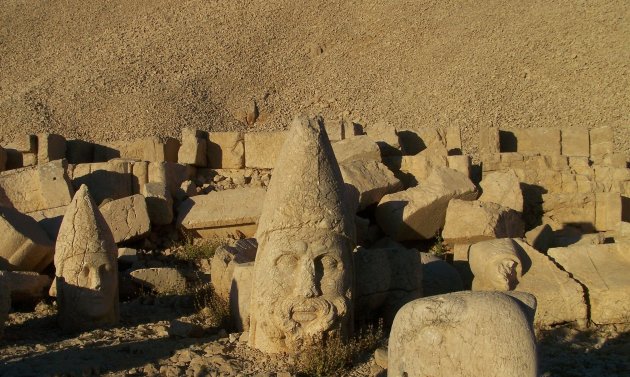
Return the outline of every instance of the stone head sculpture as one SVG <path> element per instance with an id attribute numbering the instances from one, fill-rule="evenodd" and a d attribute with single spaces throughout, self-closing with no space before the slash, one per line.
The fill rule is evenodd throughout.
<path id="1" fill-rule="evenodd" d="M 118 288 L 117 249 L 111 231 L 90 195 L 86 186 L 82 184 L 67 209 L 59 231 L 54 259 L 56 275 L 59 324 L 65 331 L 75 331 L 115 324 L 118 320 Z"/>
<path id="2" fill-rule="evenodd" d="M 336 159 L 320 118 L 297 116 L 294 121 L 274 170 L 256 235 L 259 245 L 254 266 L 250 319 L 250 345 L 263 351 L 271 353 L 285 352 L 295 353 L 307 344 L 321 341 L 335 332 L 345 338 L 352 330 L 352 286 L 353 282 L 352 251 L 355 245 L 354 218 L 344 196 L 344 185 Z"/>
<path id="3" fill-rule="evenodd" d="M 484 241 L 472 245 L 469 250 L 469 263 L 474 276 L 472 287 L 473 290 L 486 290 L 509 291 L 515 289 L 522 274 L 522 264 L 515 248 L 514 242 L 508 238 L 503 238 Z"/>

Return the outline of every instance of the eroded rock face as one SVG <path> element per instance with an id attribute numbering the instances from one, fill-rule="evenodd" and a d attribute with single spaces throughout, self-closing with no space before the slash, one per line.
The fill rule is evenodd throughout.
<path id="1" fill-rule="evenodd" d="M 490 240 L 477 243 L 471 246 L 469 250 L 469 263 L 474 276 L 472 287 L 473 290 L 485 290 L 510 291 L 515 288 L 522 274 L 522 264 L 515 248 L 514 241 L 508 238 Z"/>
<path id="2" fill-rule="evenodd" d="M 60 326 L 66 331 L 75 331 L 115 324 L 118 320 L 118 292 L 117 249 L 111 231 L 90 195 L 86 186 L 82 185 L 75 195 L 67 210 L 59 232 L 54 260 L 56 269 L 57 299 L 59 309 L 58 318 Z"/>
<path id="3" fill-rule="evenodd" d="M 528 294 L 528 304 L 523 304 L 513 297 L 497 292 L 458 292 L 416 300 L 406 305 L 397 313 L 390 335 L 388 362 L 388 377 L 440 376 L 520 376 L 537 376 L 537 363 L 536 344 L 531 322 L 532 315 L 530 305 L 536 299 Z"/>
<path id="4" fill-rule="evenodd" d="M 295 353 L 309 344 L 320 341 L 336 332 L 346 338 L 351 332 L 353 308 L 351 299 L 353 270 L 351 252 L 355 243 L 354 215 L 350 211 L 344 195 L 344 185 L 338 165 L 320 118 L 311 119 L 301 116 L 295 119 L 277 163 L 260 219 L 257 235 L 259 246 L 254 266 L 250 315 L 250 345 L 265 352 L 274 353 L 282 352 Z"/>

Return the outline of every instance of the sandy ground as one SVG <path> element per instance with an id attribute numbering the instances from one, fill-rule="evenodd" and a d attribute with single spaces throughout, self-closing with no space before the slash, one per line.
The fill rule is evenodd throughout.
<path id="1" fill-rule="evenodd" d="M 283 129 L 296 111 L 321 112 L 329 122 L 343 116 L 367 127 L 383 120 L 398 128 L 460 125 L 464 134 L 465 153 L 476 151 L 476 130 L 493 124 L 502 128 L 545 127 L 590 127 L 608 125 L 615 128 L 617 150 L 630 152 L 630 2 L 625 0 L 561 1 L 491 0 L 487 1 L 335 0 L 298 2 L 277 0 L 194 0 L 173 2 L 164 0 L 85 2 L 76 0 L 42 1 L 5 0 L 0 5 L 0 143 L 6 143 L 14 134 L 47 131 L 90 140 L 107 141 L 151 135 L 178 136 L 183 125 L 208 130 L 246 129 L 241 110 L 255 99 L 261 115 L 253 130 Z"/>

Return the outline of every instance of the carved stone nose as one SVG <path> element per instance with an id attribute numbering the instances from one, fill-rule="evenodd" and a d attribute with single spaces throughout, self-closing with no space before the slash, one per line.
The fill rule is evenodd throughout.
<path id="1" fill-rule="evenodd" d="M 316 285 L 315 276 L 315 270 L 314 265 L 311 260 L 304 265 L 304 266 L 299 273 L 298 277 L 297 294 L 309 298 L 316 297 L 319 293 Z"/>

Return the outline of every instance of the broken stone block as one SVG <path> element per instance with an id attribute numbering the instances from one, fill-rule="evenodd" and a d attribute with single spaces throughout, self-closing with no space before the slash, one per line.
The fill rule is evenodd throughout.
<path id="1" fill-rule="evenodd" d="M 52 262 L 54 251 L 54 247 L 53 243 L 48 236 L 35 220 L 28 216 L 23 214 L 12 208 L 6 207 L 0 207 L 0 232 L 3 236 L 0 245 L 0 269 L 9 270 L 35 271 L 40 272 Z"/>
<path id="2" fill-rule="evenodd" d="M 394 126 L 386 122 L 377 122 L 369 127 L 366 131 L 370 138 L 376 142 L 379 148 L 381 156 L 388 156 L 401 155 L 400 146 L 397 132 Z"/>
<path id="3" fill-rule="evenodd" d="M 480 136 L 479 144 L 480 154 L 485 155 L 496 155 L 501 152 L 500 145 L 499 129 L 496 127 L 481 127 L 479 130 L 479 138 Z"/>
<path id="4" fill-rule="evenodd" d="M 239 132 L 213 132 L 209 134 L 209 139 L 207 151 L 208 153 L 208 167 L 216 169 L 241 169 L 245 167 L 245 155 L 243 134 Z"/>
<path id="5" fill-rule="evenodd" d="M 249 168 L 270 169 L 274 168 L 277 159 L 287 136 L 287 131 L 278 131 L 276 132 L 266 132 L 246 133 L 244 136 L 245 160 L 245 166 Z"/>
<path id="6" fill-rule="evenodd" d="M 455 292 L 416 300 L 404 306 L 397 314 L 390 333 L 388 352 L 388 376 L 393 377 L 445 377 L 449 376 L 524 377 L 534 377 L 538 375 L 538 367 L 535 337 L 531 322 L 532 312 L 536 310 L 536 304 L 531 307 L 514 297 L 498 292 Z M 535 303 L 535 298 L 528 295 L 526 302 Z"/>
<path id="7" fill-rule="evenodd" d="M 88 188 L 92 197 L 97 204 L 101 204 L 106 199 L 118 199 L 133 195 L 133 168 L 134 162 L 130 160 L 113 159 L 107 162 L 103 162 L 86 164 L 79 164 L 74 166 L 71 172 L 73 186 L 76 191 L 81 185 L 85 184 Z"/>
<path id="8" fill-rule="evenodd" d="M 63 136 L 55 134 L 38 134 L 38 145 L 37 162 L 40 164 L 44 164 L 55 160 L 64 159 L 66 156 L 66 140 Z"/>
<path id="9" fill-rule="evenodd" d="M 349 162 L 357 160 L 370 160 L 381 161 L 381 155 L 379 147 L 371 137 L 366 135 L 361 135 L 336 142 L 332 144 L 333 150 L 338 163 L 340 164 L 345 162 Z"/>
<path id="10" fill-rule="evenodd" d="M 517 152 L 524 155 L 561 155 L 561 135 L 560 130 L 544 128 L 533 128 L 531 129 L 523 129 L 513 130 L 513 132 L 516 136 L 517 140 Z"/>
<path id="11" fill-rule="evenodd" d="M 4 147 L 7 149 L 11 149 L 20 152 L 37 153 L 38 144 L 37 135 L 19 135 Z"/>
<path id="12" fill-rule="evenodd" d="M 378 203 L 384 195 L 401 190 L 403 185 L 386 166 L 377 161 L 371 160 L 355 160 L 340 165 L 342 176 L 346 185 L 350 185 L 352 189 L 359 193 L 359 205 L 358 210 L 362 210 L 371 204 Z"/>
<path id="13" fill-rule="evenodd" d="M 604 127 L 595 128 L 590 130 L 590 155 L 592 160 L 596 161 L 602 159 L 605 155 L 613 153 L 614 148 L 613 139 L 613 128 L 606 126 Z"/>
<path id="14" fill-rule="evenodd" d="M 133 281 L 144 287 L 151 289 L 158 293 L 165 294 L 173 294 L 186 292 L 186 279 L 182 272 L 175 268 L 163 267 L 158 267 L 156 268 L 150 268 L 138 269 L 130 272 Z"/>
<path id="15" fill-rule="evenodd" d="M 595 205 L 596 209 L 595 220 L 595 228 L 599 231 L 615 231 L 622 219 L 622 199 L 620 193 L 599 193 L 599 192 L 595 194 Z"/>
<path id="16" fill-rule="evenodd" d="M 138 260 L 138 250 L 132 248 L 128 248 L 120 247 L 122 248 L 118 248 L 118 259 L 119 263 L 124 263 L 130 265 L 135 264 Z"/>
<path id="17" fill-rule="evenodd" d="M 449 168 L 462 173 L 468 177 L 472 176 L 471 175 L 471 161 L 470 156 L 464 155 L 455 155 L 451 156 L 447 156 L 447 165 Z"/>
<path id="18" fill-rule="evenodd" d="M 446 168 L 448 164 L 447 153 L 446 148 L 440 146 L 428 148 L 417 154 L 412 156 L 403 156 L 402 158 L 400 170 L 413 176 L 417 182 L 422 182 L 427 179 L 436 168 Z"/>
<path id="19" fill-rule="evenodd" d="M 562 155 L 576 157 L 574 156 L 586 157 L 590 157 L 590 138 L 588 129 L 581 128 L 562 129 Z"/>
<path id="20" fill-rule="evenodd" d="M 39 211 L 29 213 L 28 215 L 34 219 L 41 227 L 44 230 L 51 240 L 57 240 L 58 232 L 66 210 L 68 206 L 63 206 L 50 209 Z"/>
<path id="21" fill-rule="evenodd" d="M 238 264 L 246 264 L 254 261 L 256 256 L 258 244 L 255 238 L 249 239 L 242 239 L 237 241 L 234 246 L 230 246 L 224 245 L 217 247 L 210 263 L 210 270 L 211 282 L 217 295 L 229 303 L 231 293 L 234 268 Z"/>
<path id="22" fill-rule="evenodd" d="M 167 162 L 153 162 L 148 164 L 148 182 L 162 182 L 166 184 L 169 192 L 174 193 L 179 189 L 184 181 L 193 179 L 196 175 L 196 168 L 189 165 L 185 165 L 177 163 Z"/>
<path id="23" fill-rule="evenodd" d="M 230 308 L 230 314 L 235 328 L 238 332 L 249 331 L 249 304 L 251 297 L 254 262 L 239 263 L 234 260 L 234 265 L 230 290 L 230 296 L 229 300 Z"/>
<path id="24" fill-rule="evenodd" d="M 398 130 L 398 136 L 402 151 L 404 155 L 415 155 L 427 149 L 431 148 L 446 149 L 446 139 L 443 130 L 432 128 L 414 128 L 412 129 Z"/>
<path id="25" fill-rule="evenodd" d="M 446 147 L 449 155 L 462 155 L 462 150 L 461 131 L 459 126 L 448 126 L 445 131 Z"/>
<path id="26" fill-rule="evenodd" d="M 110 228 L 114 237 L 114 241 L 117 243 L 136 240 L 145 236 L 150 232 L 150 221 L 146 202 L 144 196 L 138 194 L 128 197 L 111 201 L 102 205 L 99 209 Z"/>
<path id="27" fill-rule="evenodd" d="M 522 263 L 517 252 L 514 242 L 509 238 L 488 240 L 476 243 L 470 246 L 468 255 L 468 259 L 474 278 L 472 284 L 472 290 L 511 291 L 516 287 L 522 275 Z"/>
<path id="28" fill-rule="evenodd" d="M 579 228 L 585 233 L 592 233 L 595 229 L 595 217 L 596 213 L 595 204 L 595 195 L 592 193 L 552 193 L 542 195 L 543 202 L 542 209 L 544 213 L 543 222 L 549 224 L 555 230 L 560 229 L 568 225 L 574 226 Z"/>
<path id="29" fill-rule="evenodd" d="M 36 272 L 14 271 L 5 271 L 4 274 L 5 283 L 7 283 L 11 293 L 11 301 L 14 303 L 28 303 L 32 304 L 38 302 L 48 291 L 53 280 L 47 275 L 41 275 Z"/>
<path id="30" fill-rule="evenodd" d="M 166 183 L 162 182 L 149 182 L 144 187 L 142 195 L 145 197 L 147 210 L 151 223 L 158 225 L 164 225 L 171 224 L 173 220 L 173 198 L 167 187 Z"/>
<path id="31" fill-rule="evenodd" d="M 479 197 L 479 201 L 499 204 L 505 207 L 510 208 L 518 212 L 523 212 L 523 194 L 521 190 L 519 179 L 513 169 L 501 172 L 493 172 L 484 176 L 480 184 L 483 194 Z"/>
<path id="32" fill-rule="evenodd" d="M 630 181 L 630 169 L 622 168 L 616 168 L 604 166 L 595 166 L 594 170 L 595 176 L 595 181 L 600 192 L 621 192 L 625 184 Z"/>
<path id="33" fill-rule="evenodd" d="M 590 319 L 597 325 L 621 323 L 629 323 L 630 301 L 629 297 L 630 287 L 630 258 L 625 250 L 617 244 L 606 244 L 602 245 L 572 246 L 565 248 L 550 248 L 547 254 L 551 257 L 587 289 L 590 306 Z"/>
<path id="34" fill-rule="evenodd" d="M 528 244 L 535 248 L 537 250 L 541 252 L 546 253 L 548 249 L 554 245 L 554 234 L 552 228 L 547 224 L 543 224 L 525 233 L 525 238 Z"/>
<path id="35" fill-rule="evenodd" d="M 325 128 L 330 141 L 334 142 L 346 139 L 346 123 L 342 118 L 338 121 L 330 122 L 326 124 Z"/>
<path id="36" fill-rule="evenodd" d="M 150 137 L 143 140 L 142 160 L 150 162 L 168 162 L 177 163 L 180 146 L 180 142 L 176 139 L 172 138 L 166 138 L 163 143 L 158 137 Z"/>
<path id="37" fill-rule="evenodd" d="M 66 165 L 65 160 L 59 160 L 35 167 L 24 168 L 0 173 L 0 190 L 9 204 L 22 213 L 26 213 L 64 206 L 70 203 L 73 192 L 65 169 Z"/>
<path id="38" fill-rule="evenodd" d="M 422 285 L 423 297 L 438 295 L 464 290 L 463 283 L 458 272 L 453 266 L 442 259 L 428 253 L 421 252 L 422 272 Z"/>
<path id="39" fill-rule="evenodd" d="M 178 162 L 182 164 L 187 164 L 199 167 L 207 167 L 207 133 L 202 131 L 188 128 L 182 128 L 182 143 L 178 153 Z"/>
<path id="40" fill-rule="evenodd" d="M 243 234 L 247 237 L 252 237 L 256 232 L 258 220 L 261 214 L 262 208 L 266 193 L 263 188 L 241 188 L 237 189 L 211 192 L 206 195 L 199 195 L 185 200 L 178 208 L 177 225 L 182 228 L 198 236 L 205 238 L 221 237 Z"/>
<path id="41" fill-rule="evenodd" d="M 513 210 L 495 203 L 486 203 L 478 201 L 469 201 L 453 199 L 448 205 L 442 236 L 445 242 L 452 244 L 465 243 L 470 244 L 494 238 L 522 237 L 524 232 L 524 224 L 519 214 Z"/>
<path id="42" fill-rule="evenodd" d="M 514 240 L 519 258 L 522 262 L 522 276 L 515 290 L 532 294 L 536 297 L 538 304 L 534 322 L 536 328 L 547 328 L 557 324 L 568 323 L 575 323 L 581 326 L 586 325 L 587 315 L 587 306 L 584 297 L 585 293 L 581 285 L 570 277 L 568 273 L 562 270 L 546 255 L 537 251 L 522 240 Z"/>
<path id="43" fill-rule="evenodd" d="M 473 183 L 463 174 L 447 168 L 435 169 L 424 185 L 391 194 L 385 195 L 380 201 L 376 210 L 376 220 L 385 233 L 397 241 L 416 239 L 428 239 L 433 237 L 439 229 L 443 227 L 446 215 L 446 211 L 449 201 L 454 198 L 466 200 L 474 200 L 477 194 Z"/>

